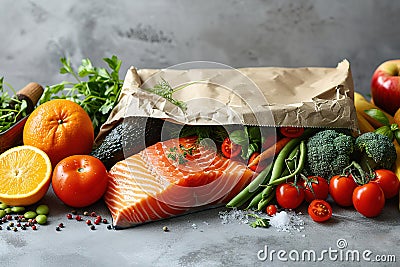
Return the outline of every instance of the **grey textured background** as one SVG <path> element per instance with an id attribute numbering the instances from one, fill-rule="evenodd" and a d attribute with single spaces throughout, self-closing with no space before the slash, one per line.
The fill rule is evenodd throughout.
<path id="1" fill-rule="evenodd" d="M 76 0 L 62 1 L 43 0 L 29 1 L 0 0 L 0 75 L 17 89 L 32 80 L 47 86 L 60 82 L 66 77 L 58 74 L 60 57 L 68 55 L 76 66 L 82 58 L 89 57 L 96 64 L 101 64 L 101 58 L 115 54 L 123 60 L 122 77 L 131 64 L 139 68 L 161 68 L 191 60 L 211 60 L 237 67 L 256 66 L 284 66 L 288 67 L 309 66 L 335 67 L 344 57 L 350 61 L 357 90 L 367 94 L 371 75 L 376 66 L 385 60 L 400 57 L 400 39 L 398 18 L 400 2 L 383 0 L 342 0 L 338 1 L 306 0 L 203 1 L 185 0 L 164 1 L 160 0 L 80 1 Z M 320 251 L 330 248 L 337 249 L 336 241 L 342 238 L 348 241 L 349 249 L 370 250 L 376 255 L 395 255 L 398 263 L 400 242 L 398 198 L 389 201 L 381 215 L 374 219 L 366 219 L 350 208 L 346 209 L 333 205 L 334 217 L 325 224 L 313 223 L 307 213 L 306 203 L 299 209 L 305 222 L 305 231 L 290 233 L 279 232 L 274 229 L 252 229 L 247 225 L 235 223 L 222 225 L 217 213 L 225 208 L 216 209 L 144 225 L 139 227 L 120 231 L 108 231 L 103 224 L 92 232 L 84 223 L 66 219 L 65 215 L 70 211 L 50 191 L 42 201 L 50 206 L 51 215 L 47 226 L 40 227 L 37 231 L 30 230 L 14 232 L 5 230 L 0 231 L 0 259 L 4 266 L 195 266 L 289 266 L 292 262 L 271 261 L 259 262 L 256 253 L 266 245 L 275 250 L 312 250 Z M 322 262 L 295 262 L 296 266 L 398 266 L 397 262 L 334 261 L 326 259 Z M 89 208 L 110 219 L 105 206 L 99 203 Z M 55 226 L 64 221 L 66 227 L 59 232 L 55 231 Z M 168 234 L 161 230 L 165 224 L 171 230 Z"/>
<path id="2" fill-rule="evenodd" d="M 60 56 L 68 56 L 76 66 L 81 59 L 88 57 L 97 64 L 102 64 L 101 59 L 115 54 L 123 60 L 121 74 L 123 78 L 128 67 L 133 65 L 139 68 L 161 68 L 191 60 L 212 60 L 235 67 L 256 66 L 284 66 L 288 67 L 311 66 L 333 67 L 346 57 L 351 63 L 356 90 L 369 94 L 370 78 L 374 69 L 385 60 L 400 57 L 400 37 L 397 25 L 400 3 L 395 1 L 351 0 L 328 1 L 318 0 L 265 0 L 243 1 L 238 0 L 220 1 L 175 0 L 171 1 L 124 0 L 114 1 L 98 0 L 80 1 L 76 0 L 62 1 L 43 0 L 33 1 L 2 0 L 0 11 L 0 75 L 17 89 L 30 81 L 36 81 L 44 85 L 56 84 L 66 78 L 58 74 Z"/>

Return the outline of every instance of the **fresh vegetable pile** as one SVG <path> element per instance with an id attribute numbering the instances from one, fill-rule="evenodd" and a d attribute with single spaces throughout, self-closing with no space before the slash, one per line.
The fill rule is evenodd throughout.
<path id="1" fill-rule="evenodd" d="M 337 205 L 346 207 L 353 206 L 360 213 L 366 217 L 374 217 L 380 215 L 385 203 L 385 199 L 392 198 L 398 194 L 400 185 L 399 179 L 393 171 L 397 158 L 396 148 L 389 137 L 378 132 L 368 132 L 358 135 L 343 129 L 302 129 L 299 136 L 281 138 L 275 143 L 278 144 L 284 138 L 291 138 L 281 147 L 275 147 L 277 153 L 270 164 L 262 169 L 254 180 L 226 205 L 230 208 L 242 208 L 263 211 L 270 215 L 276 214 L 277 206 L 271 204 L 274 200 L 281 209 L 297 209 L 305 200 L 309 205 L 308 212 L 314 221 L 319 222 L 328 220 L 332 215 L 332 207 L 327 200 L 329 194 Z M 231 144 L 231 146 L 238 146 L 238 144 Z"/>

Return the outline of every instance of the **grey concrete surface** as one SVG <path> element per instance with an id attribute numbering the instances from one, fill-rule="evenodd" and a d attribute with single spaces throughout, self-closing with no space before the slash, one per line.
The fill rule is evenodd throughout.
<path id="1" fill-rule="evenodd" d="M 284 66 L 288 67 L 309 66 L 333 67 L 345 57 L 350 61 L 356 90 L 369 94 L 369 80 L 375 67 L 385 60 L 400 57 L 400 38 L 398 24 L 399 2 L 366 0 L 338 1 L 306 0 L 203 1 L 163 0 L 77 1 L 53 1 L 49 0 L 27 1 L 2 0 L 0 4 L 0 75 L 17 89 L 33 80 L 47 86 L 66 79 L 58 73 L 60 56 L 68 56 L 76 66 L 82 58 L 89 57 L 96 64 L 101 64 L 101 58 L 115 54 L 123 60 L 121 76 L 131 64 L 139 68 L 163 68 L 174 64 L 195 60 L 212 60 L 235 67 L 258 66 Z M 300 216 L 305 222 L 305 231 L 290 233 L 279 232 L 274 229 L 253 229 L 246 225 L 234 223 L 222 225 L 217 213 L 225 208 L 219 208 L 119 231 L 109 230 L 102 224 L 93 232 L 83 222 L 69 221 L 64 216 L 71 208 L 64 207 L 50 190 L 43 201 L 51 206 L 49 224 L 34 231 L 0 231 L 0 261 L 3 266 L 250 266 L 292 266 L 293 261 L 281 261 L 277 259 L 259 261 L 256 253 L 267 245 L 270 250 L 314 250 L 318 253 L 329 248 L 338 250 L 336 242 L 340 239 L 346 239 L 349 250 L 371 251 L 373 255 L 395 255 L 398 263 L 400 240 L 398 198 L 388 202 L 381 216 L 375 219 L 366 219 L 353 210 L 334 207 L 334 218 L 327 224 L 313 223 L 307 215 Z M 330 260 L 327 255 L 322 262 L 300 261 L 295 266 L 396 266 L 396 263 L 358 261 Z M 102 202 L 87 209 L 94 210 L 110 219 L 109 214 Z M 60 221 L 67 226 L 59 232 L 54 230 Z M 168 234 L 161 231 L 164 224 L 170 228 Z M 306 205 L 299 210 L 306 213 Z"/>
<path id="2" fill-rule="evenodd" d="M 398 248 L 400 244 L 398 198 L 389 201 L 380 216 L 374 219 L 366 219 L 352 209 L 340 208 L 332 203 L 334 212 L 330 221 L 326 223 L 314 223 L 306 213 L 306 204 L 302 205 L 297 211 L 303 214 L 298 216 L 304 221 L 304 229 L 300 231 L 281 232 L 273 227 L 267 229 L 253 228 L 236 220 L 224 225 L 219 217 L 219 211 L 227 211 L 224 207 L 212 209 L 122 230 L 108 230 L 104 224 L 98 225 L 95 231 L 90 230 L 84 221 L 68 220 L 65 215 L 72 209 L 61 204 L 50 189 L 42 202 L 50 205 L 50 212 L 48 224 L 40 227 L 35 231 L 29 230 L 15 232 L 5 230 L 6 223 L 0 233 L 0 257 L 2 266 L 153 266 L 331 266 L 398 266 L 400 255 Z M 77 211 L 81 214 L 85 211 L 94 211 L 106 218 L 111 218 L 103 203 L 99 202 L 95 205 Z M 61 221 L 66 226 L 60 231 L 54 230 Z M 301 260 L 295 260 L 293 251 L 298 251 Z M 339 239 L 347 243 L 345 247 L 338 245 Z M 267 246 L 268 258 L 262 253 L 258 256 L 260 250 L 266 251 Z M 287 253 L 279 258 L 277 252 L 281 250 Z M 163 232 L 163 226 L 167 226 L 170 232 Z M 377 256 L 387 262 L 376 262 Z M 315 257 L 307 258 L 311 252 L 315 252 Z M 359 261 L 355 255 L 359 255 Z"/>
<path id="3" fill-rule="evenodd" d="M 27 1 L 2 0 L 0 11 L 0 75 L 17 88 L 24 86 L 28 81 L 36 81 L 44 85 L 56 84 L 65 78 L 58 74 L 60 56 L 68 56 L 76 66 L 82 58 L 90 57 L 96 64 L 101 64 L 101 58 L 114 54 L 123 59 L 122 76 L 130 65 L 140 68 L 163 68 L 174 64 L 195 60 L 212 60 L 235 67 L 256 66 L 284 66 L 289 67 L 310 66 L 333 67 L 345 57 L 351 62 L 356 89 L 367 95 L 372 71 L 384 60 L 400 57 L 400 37 L 397 25 L 400 5 L 397 1 L 356 0 L 346 1 L 304 0 L 293 1 L 285 0 L 258 0 L 248 1 L 232 0 L 224 1 L 144 0 L 92 1 L 53 1 L 49 0 Z"/>

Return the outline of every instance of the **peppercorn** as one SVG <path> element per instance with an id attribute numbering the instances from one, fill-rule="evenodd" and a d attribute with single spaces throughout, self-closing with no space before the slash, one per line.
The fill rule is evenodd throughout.
<path id="1" fill-rule="evenodd" d="M 17 232 L 18 230 L 15 226 L 13 229 L 14 232 Z"/>
<path id="2" fill-rule="evenodd" d="M 61 229 L 58 225 L 56 228 L 56 231 L 61 231 Z"/>
<path id="3" fill-rule="evenodd" d="M 61 228 L 64 228 L 64 224 L 63 223 L 59 223 L 59 225 L 57 225 Z"/>
<path id="4" fill-rule="evenodd" d="M 67 219 L 72 219 L 73 217 L 74 216 L 70 213 L 66 215 Z"/>
<path id="5" fill-rule="evenodd" d="M 94 224 L 99 225 L 101 221 L 100 219 L 96 219 L 94 222 Z"/>
<path id="6" fill-rule="evenodd" d="M 104 218 L 102 221 L 105 225 L 106 224 L 108 223 L 107 219 Z"/>
<path id="7" fill-rule="evenodd" d="M 77 212 L 76 210 L 72 210 L 71 212 L 74 216 L 75 214 L 76 216 Z"/>
<path id="8" fill-rule="evenodd" d="M 107 227 L 108 230 L 111 230 L 112 228 L 111 224 L 110 226 L 109 224 Z"/>
<path id="9" fill-rule="evenodd" d="M 36 225 L 33 225 L 31 226 L 32 230 L 37 230 L 37 229 Z"/>
<path id="10" fill-rule="evenodd" d="M 96 217 L 97 216 L 95 212 L 91 212 L 91 217 Z"/>
<path id="11" fill-rule="evenodd" d="M 168 232 L 169 230 L 167 226 L 165 226 L 162 228 L 164 232 Z"/>
<path id="12" fill-rule="evenodd" d="M 89 214 L 89 212 L 88 211 L 84 211 L 83 215 L 86 216 L 90 215 Z"/>
<path id="13" fill-rule="evenodd" d="M 92 223 L 91 220 L 86 220 L 86 224 L 89 225 L 93 224 Z"/>
<path id="14" fill-rule="evenodd" d="M 79 215 L 76 215 L 75 219 L 78 221 L 81 221 L 82 219 L 83 218 Z"/>
<path id="15" fill-rule="evenodd" d="M 0 230 L 2 230 L 2 226 L 0 226 Z"/>
<path id="16" fill-rule="evenodd" d="M 93 230 L 95 230 L 96 229 L 94 225 L 91 225 L 90 229 Z"/>
<path id="17" fill-rule="evenodd" d="M 11 230 L 11 227 L 9 226 L 6 227 L 7 230 Z"/>
<path id="18" fill-rule="evenodd" d="M 11 221 L 9 224 L 10 227 L 13 227 L 14 225 L 13 221 L 12 223 Z"/>
<path id="19" fill-rule="evenodd" d="M 26 230 L 26 226 L 24 225 L 22 225 L 21 228 L 22 230 Z"/>

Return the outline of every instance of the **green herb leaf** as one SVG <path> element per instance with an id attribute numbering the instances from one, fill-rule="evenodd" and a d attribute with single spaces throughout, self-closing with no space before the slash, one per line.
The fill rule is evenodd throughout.
<path id="1" fill-rule="evenodd" d="M 255 221 L 251 223 L 250 222 L 250 226 L 254 228 L 258 227 L 267 228 L 270 226 L 269 221 L 269 219 L 265 218 L 263 218 L 255 214 L 248 214 L 248 216 L 256 218 L 255 219 Z"/>
<path id="2" fill-rule="evenodd" d="M 364 112 L 369 116 L 373 118 L 383 124 L 383 125 L 390 126 L 390 124 L 389 120 L 386 116 L 381 110 L 377 109 L 371 109 L 369 110 L 365 110 Z"/>
<path id="3" fill-rule="evenodd" d="M 83 59 L 76 73 L 73 69 L 69 59 L 63 58 L 59 59 L 62 65 L 60 69 L 60 74 L 70 74 L 75 78 L 76 82 L 69 82 L 65 81 L 55 85 L 47 86 L 40 100 L 40 104 L 56 98 L 67 99 L 72 101 L 82 106 L 89 115 L 95 130 L 95 134 L 97 134 L 101 126 L 107 119 L 111 111 L 116 105 L 120 95 L 122 88 L 123 81 L 119 77 L 119 70 L 122 62 L 115 56 L 103 59 L 107 64 L 110 69 L 95 67 L 89 59 Z M 85 82 L 79 78 L 86 78 Z"/>

